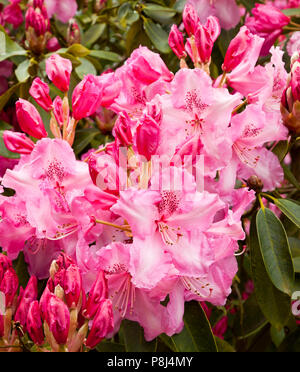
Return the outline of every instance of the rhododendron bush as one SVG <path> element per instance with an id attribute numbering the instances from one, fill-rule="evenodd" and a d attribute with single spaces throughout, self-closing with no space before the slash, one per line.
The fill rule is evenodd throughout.
<path id="1" fill-rule="evenodd" d="M 170 0 L 134 1 L 112 0 L 0 0 L 0 352 L 54 352 L 105 351 L 196 352 L 299 351 L 300 283 L 300 1 Z"/>

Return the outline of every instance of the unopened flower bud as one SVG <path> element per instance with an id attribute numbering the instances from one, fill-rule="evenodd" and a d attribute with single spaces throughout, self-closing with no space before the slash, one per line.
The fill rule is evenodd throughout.
<path id="1" fill-rule="evenodd" d="M 256 192 L 260 192 L 262 191 L 264 186 L 261 180 L 256 175 L 252 175 L 247 181 L 247 186 L 248 186 L 250 190 L 254 190 Z"/>
<path id="2" fill-rule="evenodd" d="M 6 308 L 12 307 L 13 304 L 16 297 L 17 291 L 19 286 L 19 282 L 18 277 L 14 269 L 12 268 L 8 268 L 4 274 L 3 278 L 0 284 L 0 291 L 4 293 L 5 297 Z"/>
<path id="3" fill-rule="evenodd" d="M 147 115 L 145 115 L 141 121 L 141 125 L 137 126 L 136 137 L 136 143 L 139 155 L 143 155 L 149 162 L 151 160 L 151 156 L 156 154 L 157 149 L 159 144 L 160 129 L 158 125 L 152 118 Z"/>
<path id="4" fill-rule="evenodd" d="M 34 99 L 44 110 L 48 112 L 51 111 L 53 106 L 51 98 L 49 94 L 50 90 L 49 85 L 43 82 L 42 82 L 40 78 L 35 78 L 29 91 L 29 92 Z"/>
<path id="5" fill-rule="evenodd" d="M 50 330 L 54 337 L 54 338 L 59 345 L 65 345 L 67 341 L 70 325 L 70 314 L 68 308 L 64 302 L 60 299 L 54 295 L 50 295 L 48 300 L 49 300 L 47 308 L 47 321 Z"/>
<path id="6" fill-rule="evenodd" d="M 168 41 L 170 46 L 172 50 L 176 55 L 179 59 L 186 58 L 186 55 L 184 43 L 184 39 L 182 34 L 178 29 L 177 25 L 173 25 L 170 32 Z"/>
<path id="7" fill-rule="evenodd" d="M 200 58 L 201 63 L 207 64 L 210 60 L 214 43 L 211 37 L 211 35 L 207 28 L 205 26 L 199 25 L 196 32 L 195 37 L 195 42 L 197 49 L 199 58 Z"/>
<path id="8" fill-rule="evenodd" d="M 6 147 L 9 151 L 21 154 L 25 154 L 26 155 L 31 153 L 35 146 L 34 142 L 23 133 L 14 132 L 10 131 L 4 131 L 3 136 L 3 140 Z"/>
<path id="9" fill-rule="evenodd" d="M 253 36 L 247 27 L 243 26 L 238 34 L 231 42 L 227 50 L 222 68 L 224 72 L 230 72 L 240 64 L 248 53 L 250 49 L 253 40 Z"/>
<path id="10" fill-rule="evenodd" d="M 187 32 L 189 36 L 191 36 L 195 35 L 196 32 L 199 24 L 200 24 L 200 20 L 194 7 L 188 4 L 187 4 L 184 9 L 182 17 L 183 17 L 183 21 L 186 31 Z"/>
<path id="11" fill-rule="evenodd" d="M 205 26 L 208 31 L 209 31 L 212 41 L 215 42 L 218 38 L 221 32 L 221 27 L 218 18 L 217 18 L 213 16 L 209 16 L 207 19 Z"/>
<path id="12" fill-rule="evenodd" d="M 57 38 L 55 37 L 51 37 L 53 38 L 50 38 L 47 42 L 46 46 L 49 52 L 54 52 L 58 51 L 61 47 L 61 46 Z"/>
<path id="13" fill-rule="evenodd" d="M 5 272 L 10 268 L 12 268 L 12 263 L 10 259 L 8 259 L 8 257 L 3 254 L 0 253 L 0 284 L 2 280 Z"/>
<path id="14" fill-rule="evenodd" d="M 28 311 L 26 325 L 27 330 L 31 338 L 34 343 L 40 346 L 44 344 L 44 337 L 43 326 L 41 318 L 40 310 L 38 301 L 33 301 L 30 305 Z"/>
<path id="15" fill-rule="evenodd" d="M 56 53 L 46 60 L 46 71 L 48 78 L 52 81 L 55 86 L 63 92 L 67 92 L 69 90 L 71 71 L 72 73 L 72 64 L 70 60 L 61 57 Z"/>
<path id="16" fill-rule="evenodd" d="M 40 139 L 48 135 L 46 131 L 40 115 L 36 108 L 29 102 L 23 99 L 19 99 L 16 104 L 16 111 L 17 117 L 20 127 L 22 131 L 35 138 Z"/>
<path id="17" fill-rule="evenodd" d="M 80 273 L 79 269 L 77 265 L 73 264 L 74 265 L 71 265 L 66 269 L 64 282 L 64 286 L 63 286 L 65 294 L 66 301 L 69 308 L 76 308 L 80 300 L 81 295 L 82 291 L 82 282 Z"/>
<path id="18" fill-rule="evenodd" d="M 76 87 L 73 93 L 72 100 L 73 116 L 76 120 L 80 120 L 86 117 L 90 116 L 96 112 L 100 105 L 102 96 L 102 92 L 97 79 L 95 75 L 87 75 Z"/>
<path id="19" fill-rule="evenodd" d="M 115 137 L 121 145 L 125 146 L 129 146 L 133 144 L 133 139 L 131 130 L 132 124 L 132 122 L 127 113 L 121 113 L 116 121 L 113 133 Z"/>
<path id="20" fill-rule="evenodd" d="M 105 299 L 100 302 L 98 310 L 93 322 L 91 330 L 89 334 L 86 342 L 86 346 L 91 349 L 95 348 L 108 334 L 112 332 L 114 328 L 112 304 L 110 300 Z"/>
<path id="21" fill-rule="evenodd" d="M 77 23 L 73 18 L 71 21 L 70 19 L 67 35 L 67 41 L 69 46 L 73 45 L 74 44 L 80 44 L 81 42 L 81 36 L 79 27 Z"/>
<path id="22" fill-rule="evenodd" d="M 97 312 L 100 304 L 102 300 L 108 297 L 108 293 L 107 280 L 106 280 L 104 272 L 101 270 L 98 274 L 98 276 L 89 293 L 89 294 L 85 310 L 84 309 L 83 315 L 88 319 L 93 319 Z"/>

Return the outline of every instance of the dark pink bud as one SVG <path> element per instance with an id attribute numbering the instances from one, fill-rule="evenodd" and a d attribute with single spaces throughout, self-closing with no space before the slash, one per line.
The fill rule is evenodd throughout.
<path id="1" fill-rule="evenodd" d="M 89 293 L 86 308 L 83 313 L 84 316 L 89 319 L 93 319 L 98 310 L 100 304 L 102 300 L 107 298 L 108 297 L 108 293 L 107 280 L 106 280 L 104 272 L 101 270 L 98 275 L 98 276 Z"/>
<path id="2" fill-rule="evenodd" d="M 35 100 L 44 110 L 48 112 L 52 110 L 52 102 L 51 98 L 49 94 L 50 90 L 49 86 L 46 83 L 42 82 L 40 78 L 36 78 L 33 82 L 29 92 L 31 95 Z"/>
<path id="3" fill-rule="evenodd" d="M 4 293 L 5 294 L 6 302 L 6 306 L 7 308 L 12 307 L 19 285 L 19 281 L 16 273 L 13 268 L 8 268 L 4 274 L 3 278 L 0 285 L 0 291 Z"/>
<path id="4" fill-rule="evenodd" d="M 133 144 L 133 139 L 131 130 L 132 124 L 132 122 L 127 113 L 121 113 L 118 118 L 115 124 L 114 128 L 113 133 L 115 137 L 121 145 L 125 146 L 129 146 Z"/>
<path id="5" fill-rule="evenodd" d="M 10 268 L 12 268 L 12 264 L 11 260 L 8 259 L 8 257 L 2 254 L 0 254 L 0 284 L 2 280 L 5 272 Z"/>
<path id="6" fill-rule="evenodd" d="M 281 29 L 290 23 L 290 18 L 281 12 L 277 7 L 270 5 L 260 4 L 256 4 L 254 9 L 252 11 L 255 21 L 255 27 L 257 31 L 264 32 L 272 32 L 276 29 Z"/>
<path id="7" fill-rule="evenodd" d="M 240 64 L 247 55 L 252 46 L 254 35 L 252 35 L 248 28 L 244 26 L 240 30 L 238 34 L 231 42 L 227 50 L 222 68 L 224 72 L 230 72 Z"/>
<path id="8" fill-rule="evenodd" d="M 199 24 L 200 24 L 200 20 L 194 7 L 188 4 L 187 4 L 184 9 L 183 14 L 183 21 L 186 31 L 187 32 L 189 36 L 195 35 L 196 32 Z"/>
<path id="9" fill-rule="evenodd" d="M 114 327 L 113 313 L 112 302 L 107 299 L 103 299 L 100 304 L 96 315 L 93 321 L 92 327 L 86 342 L 86 346 L 92 349 L 96 347 L 107 335 L 113 331 Z"/>
<path id="10" fill-rule="evenodd" d="M 39 305 L 38 301 L 33 301 L 30 305 L 28 310 L 26 326 L 28 332 L 33 342 L 38 345 L 40 346 L 45 343 L 44 342 L 43 324 L 42 323 Z"/>
<path id="11" fill-rule="evenodd" d="M 84 118 L 92 115 L 96 112 L 100 105 L 102 96 L 102 91 L 96 76 L 92 75 L 88 75 L 84 77 L 81 83 L 78 84 L 74 90 L 72 98 L 73 117 L 77 120 L 80 120 Z"/>
<path id="12" fill-rule="evenodd" d="M 69 90 L 71 71 L 72 73 L 72 64 L 70 60 L 63 58 L 56 53 L 46 60 L 46 71 L 48 78 L 52 81 L 55 86 L 63 92 L 67 92 Z"/>
<path id="13" fill-rule="evenodd" d="M 48 51 L 53 52 L 55 52 L 61 48 L 61 44 L 60 46 L 58 39 L 55 37 L 53 37 L 47 41 L 46 48 L 47 46 Z"/>
<path id="14" fill-rule="evenodd" d="M 9 151 L 21 154 L 30 154 L 32 151 L 34 147 L 34 142 L 23 133 L 8 131 L 4 131 L 3 136 L 3 138 L 5 145 Z"/>
<path id="15" fill-rule="evenodd" d="M 206 27 L 201 25 L 199 25 L 195 35 L 195 42 L 198 52 L 199 57 L 201 62 L 205 64 L 209 62 L 211 57 L 213 46 L 214 44 L 210 33 Z"/>
<path id="16" fill-rule="evenodd" d="M 20 323 L 23 326 L 24 330 L 26 326 L 27 316 L 30 304 L 37 299 L 38 294 L 37 283 L 37 278 L 34 276 L 32 276 L 29 281 L 25 289 L 17 309 L 15 316 L 15 321 L 19 321 Z"/>
<path id="17" fill-rule="evenodd" d="M 39 139 L 47 137 L 47 133 L 45 129 L 40 115 L 36 108 L 29 102 L 23 99 L 19 99 L 16 104 L 16 111 L 18 122 L 22 131 L 33 137 Z"/>
<path id="18" fill-rule="evenodd" d="M 168 41 L 169 43 L 169 45 L 173 51 L 179 59 L 187 57 L 186 56 L 183 34 L 179 31 L 177 25 L 173 25 L 170 32 Z"/>
<path id="19" fill-rule="evenodd" d="M 81 296 L 82 288 L 82 282 L 80 273 L 79 269 L 77 265 L 73 264 L 68 267 L 65 272 L 64 284 L 63 287 L 65 294 L 66 301 L 69 308 L 76 308 L 79 302 Z"/>
<path id="20" fill-rule="evenodd" d="M 159 144 L 159 139 L 160 129 L 158 125 L 152 118 L 147 115 L 145 115 L 142 120 L 141 119 L 142 124 L 138 126 L 136 133 L 136 143 L 139 155 L 143 155 L 149 162 L 151 160 L 151 156 L 155 154 Z"/>
<path id="21" fill-rule="evenodd" d="M 68 308 L 64 302 L 60 299 L 54 295 L 50 295 L 50 296 L 47 308 L 47 314 L 46 318 L 49 326 L 49 328 L 53 335 L 56 341 L 60 345 L 65 345 L 67 341 L 70 325 L 70 314 Z"/>
<path id="22" fill-rule="evenodd" d="M 213 16 L 209 16 L 207 19 L 205 26 L 209 32 L 212 40 L 214 42 L 217 40 L 221 32 L 221 27 L 218 18 L 217 18 Z"/>
<path id="23" fill-rule="evenodd" d="M 48 313 L 47 309 L 49 301 L 50 298 L 53 293 L 53 291 L 49 289 L 53 286 L 54 287 L 51 277 L 48 281 L 47 285 L 40 299 L 40 312 L 43 320 L 44 320 L 48 323 L 49 323 L 48 318 Z"/>

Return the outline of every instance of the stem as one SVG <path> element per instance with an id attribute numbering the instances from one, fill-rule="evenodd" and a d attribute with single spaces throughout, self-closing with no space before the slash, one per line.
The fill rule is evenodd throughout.
<path id="1" fill-rule="evenodd" d="M 226 78 L 227 74 L 224 70 L 219 86 L 218 85 L 219 88 L 223 87 L 223 86 L 226 81 Z"/>
<path id="2" fill-rule="evenodd" d="M 105 221 L 99 220 L 95 220 L 95 222 L 101 224 L 112 227 L 119 229 L 126 232 L 130 232 L 131 234 L 131 229 L 128 227 L 118 225 Z"/>
<path id="3" fill-rule="evenodd" d="M 233 110 L 232 113 L 233 114 L 237 113 L 241 108 L 244 108 L 242 107 L 248 103 L 247 98 L 244 102 L 243 100 L 243 103 L 242 103 Z"/>
<path id="4" fill-rule="evenodd" d="M 262 210 L 265 211 L 265 207 L 263 203 L 261 194 L 259 194 L 258 197 L 259 202 Z"/>

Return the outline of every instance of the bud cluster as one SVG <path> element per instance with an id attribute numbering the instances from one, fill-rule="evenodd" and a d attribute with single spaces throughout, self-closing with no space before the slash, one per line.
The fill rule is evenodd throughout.
<path id="1" fill-rule="evenodd" d="M 108 334 L 112 333 L 114 326 L 112 304 L 108 297 L 107 282 L 103 271 L 100 271 L 88 295 L 83 290 L 80 270 L 73 260 L 62 253 L 57 260 L 52 263 L 50 270 L 50 277 L 46 287 L 39 301 L 38 300 L 37 278 L 32 275 L 24 291 L 21 287 L 18 296 L 19 281 L 10 261 L 5 255 L 0 255 L 0 288 L 5 296 L 5 313 L 0 315 L 0 345 L 4 351 L 13 351 L 24 346 L 23 338 L 26 332 L 35 344 L 38 351 L 51 351 L 56 352 L 60 351 L 75 352 L 81 351 L 85 348 L 94 349 Z"/>

